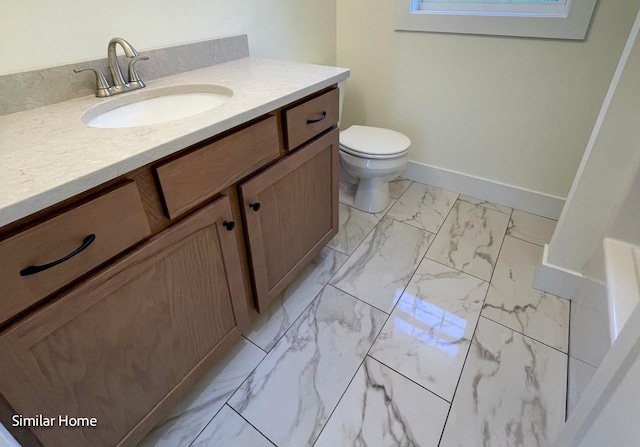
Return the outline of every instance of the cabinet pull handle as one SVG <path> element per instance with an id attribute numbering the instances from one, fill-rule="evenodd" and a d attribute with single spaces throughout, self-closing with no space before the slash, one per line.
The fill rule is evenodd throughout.
<path id="1" fill-rule="evenodd" d="M 307 119 L 306 123 L 309 124 L 311 124 L 319 122 L 323 120 L 327 117 L 327 112 L 325 111 L 323 111 L 320 118 L 314 119 Z"/>
<path id="2" fill-rule="evenodd" d="M 257 211 L 256 212 L 260 209 L 261 205 L 260 202 L 250 202 L 249 205 L 249 207 L 253 209 L 253 211 Z"/>
<path id="3" fill-rule="evenodd" d="M 231 221 L 224 221 L 223 224 L 227 231 L 231 231 L 233 230 L 235 226 L 235 222 Z"/>
<path id="4" fill-rule="evenodd" d="M 95 234 L 90 234 L 83 239 L 82 245 L 72 252 L 62 258 L 52 262 L 43 265 L 35 266 L 29 266 L 24 269 L 20 271 L 20 276 L 27 276 L 32 275 L 51 268 L 60 264 L 75 256 L 90 246 L 94 241 L 96 237 Z"/>

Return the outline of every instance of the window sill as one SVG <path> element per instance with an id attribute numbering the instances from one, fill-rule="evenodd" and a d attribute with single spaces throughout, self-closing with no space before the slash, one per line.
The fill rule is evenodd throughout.
<path id="1" fill-rule="evenodd" d="M 410 0 L 395 0 L 395 29 L 399 31 L 413 31 L 491 35 L 528 37 L 558 39 L 584 40 L 596 2 L 596 0 L 580 0 L 572 2 L 567 17 L 536 17 L 500 15 L 494 15 L 486 13 L 469 14 L 423 11 L 414 10 L 414 2 Z"/>

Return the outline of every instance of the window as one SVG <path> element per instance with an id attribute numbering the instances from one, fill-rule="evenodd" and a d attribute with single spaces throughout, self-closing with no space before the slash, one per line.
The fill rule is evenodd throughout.
<path id="1" fill-rule="evenodd" d="M 517 36 L 583 40 L 585 35 L 597 0 L 396 0 L 396 30 L 422 31 Z"/>
<path id="2" fill-rule="evenodd" d="M 514 16 L 563 17 L 567 17 L 567 0 L 477 0 L 473 1 L 465 0 L 420 0 L 417 5 L 419 11 L 428 11 L 432 13 L 486 15 L 485 14 L 493 15 Z"/>

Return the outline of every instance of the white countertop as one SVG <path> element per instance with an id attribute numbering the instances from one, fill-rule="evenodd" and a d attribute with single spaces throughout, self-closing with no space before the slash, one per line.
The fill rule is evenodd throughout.
<path id="1" fill-rule="evenodd" d="M 89 96 L 0 117 L 0 227 L 20 219 L 184 148 L 251 120 L 347 78 L 350 70 L 341 68 L 253 58 L 246 58 L 150 81 L 145 88 L 125 95 L 135 95 L 153 88 L 184 84 L 217 84 L 233 89 L 234 95 L 228 102 L 210 111 L 171 122 L 126 129 L 104 129 L 88 127 L 79 120 L 87 109 L 109 100 Z"/>

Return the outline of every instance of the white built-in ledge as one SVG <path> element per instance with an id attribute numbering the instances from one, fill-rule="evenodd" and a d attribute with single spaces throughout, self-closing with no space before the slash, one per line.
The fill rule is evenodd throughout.
<path id="1" fill-rule="evenodd" d="M 604 242 L 607 288 L 610 334 L 612 343 L 617 337 L 633 311 L 640 300 L 640 247 L 619 240 L 606 238 Z"/>

